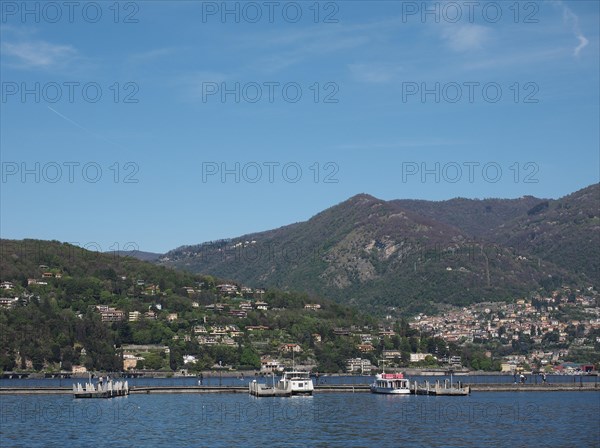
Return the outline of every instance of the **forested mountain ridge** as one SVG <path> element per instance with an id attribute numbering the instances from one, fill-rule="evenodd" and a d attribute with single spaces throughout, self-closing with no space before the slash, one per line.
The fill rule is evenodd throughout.
<path id="1" fill-rule="evenodd" d="M 359 194 L 316 215 L 307 221 L 264 232 L 246 235 L 237 238 L 175 249 L 160 259 L 159 263 L 190 271 L 237 278 L 251 285 L 298 289 L 327 296 L 345 303 L 380 306 L 399 306 L 408 311 L 423 309 L 432 303 L 466 304 L 486 300 L 506 300 L 541 287 L 551 288 L 564 283 L 600 283 L 596 260 L 600 259 L 598 223 L 598 188 L 597 183 L 556 201 L 527 197 L 516 199 L 453 200 L 436 202 L 398 200 L 384 201 L 365 194 Z M 531 229 L 545 234 L 531 238 Z"/>

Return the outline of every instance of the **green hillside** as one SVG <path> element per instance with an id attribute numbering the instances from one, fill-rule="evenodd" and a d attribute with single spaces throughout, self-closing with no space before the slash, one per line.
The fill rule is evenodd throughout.
<path id="1" fill-rule="evenodd" d="M 51 241 L 27 240 L 22 241 L 0 240 L 0 300 L 0 370 L 69 370 L 76 365 L 82 365 L 89 370 L 122 370 L 124 347 L 149 345 L 168 349 L 150 353 L 133 353 L 143 359 L 136 368 L 170 371 L 183 368 L 210 369 L 217 362 L 236 367 L 259 368 L 262 354 L 278 356 L 280 344 L 295 342 L 304 348 L 299 360 L 311 359 L 316 364 L 337 370 L 343 369 L 346 357 L 356 355 L 354 345 L 344 348 L 334 333 L 334 328 L 352 325 L 360 328 L 374 325 L 373 319 L 350 308 L 311 295 L 272 290 L 252 292 L 237 282 L 181 272 L 132 258 L 87 251 L 72 245 Z M 313 334 L 318 334 L 327 349 L 314 350 Z M 204 341 L 200 327 L 208 327 L 215 341 Z M 197 361 L 191 366 L 184 365 L 183 355 L 196 357 Z M 319 303 L 318 313 L 305 309 L 305 304 Z M 263 300 L 273 312 L 257 308 Z M 253 333 L 252 326 L 262 329 Z M 233 288 L 234 293 L 227 292 L 225 288 Z"/>
<path id="2" fill-rule="evenodd" d="M 493 229 L 488 238 L 521 251 L 529 253 L 562 267 L 570 272 L 583 276 L 596 285 L 600 285 L 600 184 L 596 184 L 556 200 L 540 201 L 520 216 Z"/>
<path id="3" fill-rule="evenodd" d="M 383 201 L 363 193 L 322 212 L 307 221 L 273 230 L 216 242 L 178 248 L 165 254 L 158 263 L 184 270 L 235 278 L 254 286 L 269 286 L 302 290 L 332 298 L 344 303 L 378 307 L 399 306 L 408 312 L 430 309 L 431 304 L 446 303 L 461 305 L 488 300 L 507 300 L 539 288 L 551 288 L 564 283 L 595 282 L 593 257 L 598 253 L 597 246 L 590 245 L 585 249 L 590 255 L 574 261 L 558 256 L 551 256 L 529 244 L 519 244 L 498 232 L 503 228 L 508 236 L 514 234 L 513 227 L 524 217 L 531 219 L 531 212 L 541 200 L 530 197 L 513 200 L 457 200 L 438 202 L 416 201 Z M 563 232 L 592 243 L 596 237 L 583 237 L 591 229 L 570 221 Z M 588 210 L 586 222 L 594 223 L 593 200 L 589 199 L 582 207 Z M 576 194 L 562 199 L 565 208 L 577 198 Z"/>

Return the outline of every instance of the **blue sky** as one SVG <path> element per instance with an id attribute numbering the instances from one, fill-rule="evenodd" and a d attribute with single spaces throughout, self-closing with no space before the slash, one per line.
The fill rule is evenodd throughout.
<path id="1" fill-rule="evenodd" d="M 363 191 L 382 199 L 413 198 L 440 200 L 456 197 L 559 197 L 599 181 L 599 3 L 594 1 L 484 2 L 471 10 L 468 2 L 409 2 L 377 1 L 244 3 L 240 2 L 125 2 L 76 2 L 71 10 L 62 3 L 2 2 L 0 47 L 2 87 L 0 138 L 2 167 L 0 217 L 1 237 L 55 239 L 111 250 L 131 242 L 142 250 L 162 252 L 181 245 L 241 235 L 308 219 L 320 211 Z"/>

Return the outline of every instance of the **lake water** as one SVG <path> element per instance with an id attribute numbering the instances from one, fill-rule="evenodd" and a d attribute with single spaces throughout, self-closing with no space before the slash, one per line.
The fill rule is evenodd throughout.
<path id="1" fill-rule="evenodd" d="M 165 394 L 133 395 L 105 400 L 74 399 L 68 395 L 0 395 L 0 447 L 103 446 L 195 446 L 218 447 L 247 446 L 298 447 L 302 446 L 361 447 L 419 447 L 423 446 L 448 447 L 481 447 L 485 446 L 534 447 L 546 445 L 556 447 L 600 447 L 600 392 L 499 392 L 495 393 L 474 393 L 467 397 L 391 396 L 364 393 L 320 393 L 310 397 L 274 398 L 257 398 L 244 394 Z"/>

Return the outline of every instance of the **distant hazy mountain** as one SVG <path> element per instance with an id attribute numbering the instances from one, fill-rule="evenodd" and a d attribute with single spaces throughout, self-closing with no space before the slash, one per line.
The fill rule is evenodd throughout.
<path id="1" fill-rule="evenodd" d="M 599 285 L 598 265 L 600 246 L 599 241 L 598 184 L 557 200 L 547 200 L 535 198 L 470 200 L 456 199 L 441 202 L 396 200 L 387 202 L 365 194 L 360 194 L 322 212 L 305 222 L 231 239 L 178 248 L 165 254 L 159 263 L 191 271 L 236 279 L 253 286 L 274 286 L 322 294 L 344 302 L 368 305 L 391 305 L 420 310 L 433 302 L 464 304 L 484 300 L 502 300 L 542 286 L 551 286 L 565 282 L 590 282 Z"/>
<path id="2" fill-rule="evenodd" d="M 150 252 L 146 252 L 137 250 L 132 250 L 130 251 L 118 251 L 116 254 L 120 256 L 126 256 L 135 258 L 144 261 L 156 261 L 163 256 L 162 254 Z M 113 250 L 112 252 L 106 252 L 114 254 L 116 253 Z"/>

